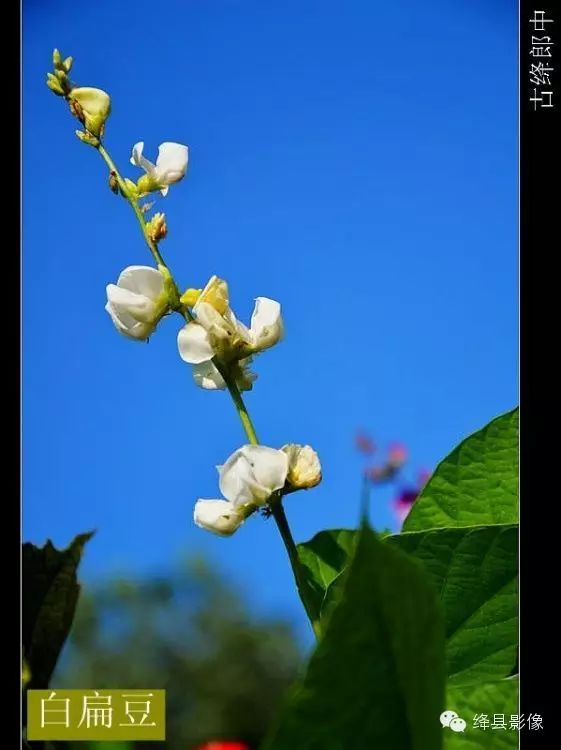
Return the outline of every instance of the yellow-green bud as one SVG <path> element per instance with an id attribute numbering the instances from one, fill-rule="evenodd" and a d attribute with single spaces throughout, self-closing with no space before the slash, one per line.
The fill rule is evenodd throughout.
<path id="1" fill-rule="evenodd" d="M 146 174 L 139 178 L 136 185 L 137 191 L 139 196 L 142 196 L 154 191 L 161 189 L 159 185 L 150 175 Z"/>
<path id="2" fill-rule="evenodd" d="M 297 489 L 307 489 L 316 486 L 322 479 L 321 467 L 318 455 L 309 445 L 287 444 L 280 449 L 288 455 L 288 473 L 287 478 L 290 485 Z"/>
<path id="3" fill-rule="evenodd" d="M 52 59 L 53 65 L 54 68 L 57 69 L 61 66 L 62 60 L 61 54 L 59 50 L 55 48 L 53 51 Z"/>
<path id="4" fill-rule="evenodd" d="M 162 213 L 156 213 L 147 224 L 146 227 L 148 235 L 152 241 L 156 243 L 166 237 L 167 233 L 167 226 L 165 220 L 165 215 Z"/>
<path id="5" fill-rule="evenodd" d="M 111 108 L 111 101 L 109 95 L 104 91 L 100 89 L 88 87 L 79 87 L 72 89 L 69 95 L 71 106 L 71 110 L 75 116 L 83 122 L 87 130 L 97 136 L 100 136 L 103 132 L 105 123 L 110 114 Z"/>
<path id="6" fill-rule="evenodd" d="M 47 73 L 47 79 L 46 83 L 50 90 L 54 93 L 59 96 L 64 96 L 64 91 L 59 81 L 56 76 L 51 73 Z"/>
<path id="7" fill-rule="evenodd" d="M 99 139 L 86 131 L 75 130 L 75 132 L 78 138 L 83 142 L 87 144 L 97 148 L 100 144 Z"/>
<path id="8" fill-rule="evenodd" d="M 193 307 L 196 303 L 200 296 L 203 290 L 199 289 L 189 288 L 183 294 L 180 299 L 181 303 L 189 307 Z"/>
<path id="9" fill-rule="evenodd" d="M 68 73 L 69 73 L 72 67 L 73 62 L 73 58 L 72 56 L 68 56 L 62 63 L 63 68 L 67 74 Z"/>
<path id="10" fill-rule="evenodd" d="M 138 193 L 136 184 L 131 180 L 128 178 L 124 178 L 124 181 L 132 197 L 135 199 L 138 197 Z M 143 207 L 142 208 L 141 206 L 141 210 L 148 210 Z"/>

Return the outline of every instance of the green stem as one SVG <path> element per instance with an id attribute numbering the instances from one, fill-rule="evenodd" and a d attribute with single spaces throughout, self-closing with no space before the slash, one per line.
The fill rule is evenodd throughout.
<path id="1" fill-rule="evenodd" d="M 308 586 L 299 557 L 297 548 L 293 538 L 282 502 L 282 495 L 278 501 L 271 505 L 271 510 L 289 557 L 298 591 L 303 604 L 317 639 L 320 634 L 320 624 L 315 612 L 315 609 L 309 599 L 307 592 Z"/>
<path id="2" fill-rule="evenodd" d="M 234 404 L 243 427 L 251 444 L 258 445 L 259 443 L 255 428 L 246 407 L 240 391 L 236 384 L 225 369 L 218 361 L 213 361 L 219 371 L 225 382 Z"/>
<path id="3" fill-rule="evenodd" d="M 144 216 L 135 197 L 131 195 L 130 191 L 120 174 L 114 162 L 103 145 L 100 142 L 97 149 L 109 168 L 110 172 L 114 175 L 121 192 L 132 208 L 138 221 L 145 240 L 157 264 L 168 268 L 160 253 L 156 243 L 149 237 Z"/>
<path id="4" fill-rule="evenodd" d="M 271 503 L 271 511 L 286 549 L 300 596 L 312 625 L 315 635 L 319 638 L 319 622 L 315 615 L 313 606 L 309 600 L 307 585 L 302 566 L 300 562 L 296 545 L 294 541 L 282 503 L 282 493 L 278 492 L 278 499 Z M 144 216 L 139 206 L 136 196 L 132 195 L 110 155 L 100 141 L 97 149 L 115 178 L 122 194 L 131 206 L 137 219 L 146 242 L 157 264 L 169 270 L 155 242 L 149 237 Z M 225 368 L 218 361 L 214 360 L 215 365 L 225 381 L 243 427 L 251 444 L 258 445 L 259 443 L 256 431 L 239 389 Z M 189 308 L 180 305 L 174 309 L 180 313 L 188 320 L 194 320 Z M 172 283 L 179 299 L 178 286 L 169 271 Z"/>
<path id="5" fill-rule="evenodd" d="M 304 607 L 312 625 L 315 635 L 319 638 L 319 622 L 316 617 L 313 605 L 309 599 L 306 579 L 304 573 L 297 550 L 282 503 L 282 490 L 276 499 L 270 503 L 271 513 L 274 519 L 286 549 L 293 572 L 294 578 Z M 215 362 L 215 365 L 224 379 L 250 443 L 257 446 L 259 443 L 255 429 L 240 391 L 225 369 Z"/>

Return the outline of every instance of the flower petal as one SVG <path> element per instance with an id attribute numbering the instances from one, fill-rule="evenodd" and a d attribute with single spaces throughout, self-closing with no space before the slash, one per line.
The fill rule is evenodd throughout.
<path id="1" fill-rule="evenodd" d="M 156 268 L 145 266 L 128 266 L 120 275 L 118 281 L 118 286 L 143 295 L 155 301 L 164 292 L 164 281 L 160 272 Z"/>
<path id="2" fill-rule="evenodd" d="M 229 536 L 233 534 L 244 521 L 244 517 L 238 513 L 232 504 L 223 500 L 212 500 L 198 499 L 195 505 L 194 512 L 194 522 L 198 526 L 221 536 Z"/>
<path id="3" fill-rule="evenodd" d="M 265 503 L 269 496 L 267 490 L 259 486 L 255 481 L 249 462 L 239 448 L 226 461 L 222 466 L 218 467 L 219 473 L 219 486 L 223 495 L 236 506 L 251 504 L 261 505 Z"/>
<path id="4" fill-rule="evenodd" d="M 177 340 L 179 353 L 182 359 L 187 363 L 196 365 L 211 360 L 214 354 L 207 332 L 203 326 L 195 322 L 189 322 L 179 331 Z"/>
<path id="5" fill-rule="evenodd" d="M 146 340 L 149 336 L 153 329 L 153 326 L 137 321 L 127 312 L 114 307 L 111 302 L 107 302 L 105 309 L 109 314 L 117 331 L 121 334 L 133 340 Z"/>
<path id="6" fill-rule="evenodd" d="M 155 165 L 147 159 L 142 155 L 144 146 L 144 142 L 138 142 L 133 146 L 130 161 L 130 163 L 145 170 L 148 174 L 152 174 L 155 169 Z"/>
<path id="7" fill-rule="evenodd" d="M 212 305 L 206 302 L 197 302 L 193 310 L 198 322 L 205 330 L 214 332 L 221 337 L 226 338 L 230 329 L 226 320 Z"/>
<path id="8" fill-rule="evenodd" d="M 283 487 L 285 483 L 288 471 L 288 457 L 284 452 L 273 448 L 261 445 L 246 445 L 241 450 L 251 466 L 256 481 L 261 485 L 269 489 L 271 493 Z"/>
<path id="9" fill-rule="evenodd" d="M 274 491 L 284 486 L 288 469 L 288 458 L 283 452 L 264 446 L 258 446 L 246 445 L 234 452 L 220 468 L 220 477 L 219 484 L 222 494 L 236 506 L 251 503 L 258 505 L 264 504 Z"/>
<path id="10" fill-rule="evenodd" d="M 222 377 L 215 366 L 211 361 L 193 365 L 193 377 L 196 384 L 204 389 L 211 390 L 222 390 L 226 388 L 226 385 Z"/>
<path id="11" fill-rule="evenodd" d="M 282 338 L 284 331 L 280 304 L 274 300 L 264 297 L 257 297 L 255 307 L 252 315 L 250 329 L 252 344 L 255 351 L 261 351 L 274 345 Z"/>
<path id="12" fill-rule="evenodd" d="M 183 178 L 187 169 L 188 161 L 188 147 L 181 144 L 170 142 L 160 144 L 155 172 L 154 176 L 162 186 L 169 185 L 179 181 Z"/>
<path id="13" fill-rule="evenodd" d="M 250 370 L 250 366 L 252 362 L 252 356 L 238 361 L 238 369 L 235 375 L 237 387 L 243 392 L 252 390 L 253 384 L 258 377 L 258 375 Z"/>
<path id="14" fill-rule="evenodd" d="M 229 294 L 228 285 L 226 281 L 214 275 L 209 280 L 200 295 L 194 308 L 194 313 L 197 314 L 197 306 L 203 303 L 208 303 L 223 316 L 229 309 Z"/>
<path id="15" fill-rule="evenodd" d="M 130 314 L 135 320 L 148 323 L 152 322 L 155 314 L 155 307 L 154 302 L 144 295 L 129 290 L 113 284 L 109 284 L 106 288 L 108 301 L 115 310 Z"/>

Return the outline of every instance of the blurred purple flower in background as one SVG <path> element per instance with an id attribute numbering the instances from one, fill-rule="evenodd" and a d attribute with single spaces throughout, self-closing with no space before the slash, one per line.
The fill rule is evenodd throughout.
<path id="1" fill-rule="evenodd" d="M 400 522 L 403 523 L 420 493 L 431 475 L 427 469 L 423 469 L 419 472 L 416 486 L 408 486 L 401 488 L 393 502 L 393 508 Z"/>
<path id="2" fill-rule="evenodd" d="M 389 444 L 387 451 L 387 458 L 379 465 L 375 465 L 367 466 L 364 473 L 365 477 L 374 483 L 388 482 L 395 478 L 406 461 L 408 456 L 407 448 L 401 443 L 394 442 Z M 375 443 L 364 433 L 359 433 L 361 444 L 367 444 L 367 440 L 372 446 Z M 354 443 L 358 445 L 358 435 Z M 363 449 L 361 452 L 366 453 Z"/>
<path id="3" fill-rule="evenodd" d="M 373 455 L 376 450 L 376 445 L 370 437 L 366 433 L 362 431 L 358 431 L 355 436 L 355 445 L 358 451 L 364 455 Z"/>
<path id="4" fill-rule="evenodd" d="M 396 488 L 396 493 L 391 503 L 392 509 L 397 518 L 400 526 L 406 518 L 430 476 L 431 472 L 426 469 L 421 469 L 418 474 L 416 482 L 406 482 L 402 477 L 403 469 L 407 462 L 409 457 L 407 446 L 399 442 L 393 442 L 388 445 L 385 459 L 379 464 L 369 464 L 362 470 L 365 481 L 374 485 L 389 484 L 394 484 Z M 376 444 L 366 432 L 362 430 L 355 434 L 355 446 L 360 454 L 370 457 L 376 452 Z"/>

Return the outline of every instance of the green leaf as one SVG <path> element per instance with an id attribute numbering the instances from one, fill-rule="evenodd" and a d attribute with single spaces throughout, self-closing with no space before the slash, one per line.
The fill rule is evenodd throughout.
<path id="1" fill-rule="evenodd" d="M 519 731 L 508 729 L 511 715 L 518 715 L 518 679 L 514 678 L 492 683 L 482 684 L 468 688 L 452 688 L 448 690 L 446 701 L 447 709 L 455 711 L 467 724 L 465 731 L 461 733 L 451 731 L 447 728 L 443 729 L 444 743 L 445 750 L 508 750 L 519 747 Z M 507 729 L 482 729 L 474 726 L 474 716 L 488 715 L 490 724 L 493 724 L 494 714 L 504 715 Z"/>
<path id="2" fill-rule="evenodd" d="M 518 528 L 515 524 L 479 527 L 440 529 L 399 534 L 387 538 L 386 543 L 397 547 L 421 560 L 439 596 L 445 615 L 447 670 L 450 684 L 469 684 L 501 679 L 511 674 L 516 661 L 518 637 L 518 597 L 517 588 L 518 566 Z"/>
<path id="3" fill-rule="evenodd" d="M 404 523 L 404 531 L 413 531 L 438 527 L 459 527 L 491 524 L 516 523 L 518 518 L 518 407 L 511 411 L 496 418 L 482 429 L 467 438 L 440 463 L 412 508 Z"/>
<path id="4" fill-rule="evenodd" d="M 326 611 L 333 608 L 335 593 L 337 580 L 348 564 L 352 556 L 358 535 L 357 529 L 335 529 L 321 531 L 308 541 L 297 545 L 300 560 L 304 570 L 307 586 L 314 605 L 314 619 L 325 619 Z M 377 532 L 378 538 L 383 539 L 390 535 L 391 531 L 385 530 Z"/>
<path id="5" fill-rule="evenodd" d="M 92 532 L 77 536 L 66 550 L 57 550 L 49 540 L 41 549 L 28 542 L 22 545 L 22 586 L 23 592 L 22 615 L 22 632 L 23 656 L 27 663 L 30 673 L 28 688 L 39 689 L 46 689 L 71 626 L 79 593 L 76 573 L 86 542 L 93 536 Z"/>
<path id="6" fill-rule="evenodd" d="M 357 536 L 356 530 L 340 529 L 321 531 L 307 542 L 297 545 L 300 560 L 304 568 L 309 588 L 312 593 L 313 603 L 315 607 L 315 618 L 319 619 L 326 592 L 334 580 L 347 565 L 352 554 Z"/>
<path id="7" fill-rule="evenodd" d="M 296 686 L 281 716 L 279 727 L 265 746 L 269 750 L 362 750 L 366 748 L 387 748 L 393 750 L 440 750 L 442 742 L 442 731 L 438 718 L 442 710 L 444 693 L 444 657 L 443 624 L 436 596 L 420 565 L 398 550 L 380 541 L 369 528 L 362 528 L 351 564 L 347 568 L 342 596 L 311 659 L 302 682 Z"/>
<path id="8" fill-rule="evenodd" d="M 447 673 L 451 684 L 470 684 L 482 681 L 497 680 L 511 674 L 516 658 L 518 635 L 517 553 L 519 528 L 513 524 L 431 530 L 420 532 L 411 532 L 385 537 L 385 543 L 396 546 L 422 562 L 439 597 L 444 611 L 446 634 Z M 358 532 L 347 530 L 322 531 L 309 542 L 299 545 L 300 558 L 317 584 L 322 629 L 337 605 L 345 582 L 342 572 L 349 562 Z"/>

